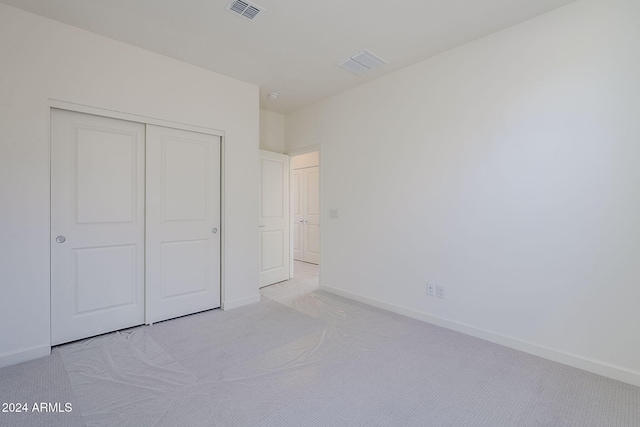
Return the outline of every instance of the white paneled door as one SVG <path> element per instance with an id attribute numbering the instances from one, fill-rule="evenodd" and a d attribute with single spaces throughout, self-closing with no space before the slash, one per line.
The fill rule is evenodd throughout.
<path id="1" fill-rule="evenodd" d="M 147 125 L 146 195 L 147 215 L 146 230 L 147 234 L 146 257 L 147 269 L 146 322 L 151 323 L 220 306 L 220 137 L 157 126 Z"/>
<path id="2" fill-rule="evenodd" d="M 293 224 L 294 236 L 294 259 L 311 263 L 318 264 L 320 260 L 320 235 L 319 231 L 320 223 L 319 173 L 319 167 L 312 167 L 294 170 L 292 177 Z"/>
<path id="3" fill-rule="evenodd" d="M 292 171 L 291 178 L 292 228 L 293 232 L 293 259 L 303 261 L 304 259 L 304 254 L 303 250 L 304 246 L 304 233 L 303 198 L 304 194 L 303 185 L 303 169 L 297 169 Z"/>
<path id="4" fill-rule="evenodd" d="M 290 275 L 289 206 L 289 156 L 260 150 L 260 167 L 261 177 L 260 186 L 259 249 L 259 273 L 260 288 L 274 283 L 289 279 Z"/>
<path id="5" fill-rule="evenodd" d="M 144 323 L 144 178 L 145 128 L 142 124 L 53 109 L 51 115 L 51 340 L 53 345 Z"/>
<path id="6" fill-rule="evenodd" d="M 303 247 L 304 261 L 316 264 L 320 262 L 320 211 L 319 188 L 319 167 L 313 167 L 304 169 L 305 173 L 304 185 L 303 214 L 305 218 L 304 229 L 304 243 Z"/>
<path id="7" fill-rule="evenodd" d="M 51 341 L 54 345 L 146 323 L 151 323 L 220 306 L 220 137 L 67 111 L 51 109 Z"/>

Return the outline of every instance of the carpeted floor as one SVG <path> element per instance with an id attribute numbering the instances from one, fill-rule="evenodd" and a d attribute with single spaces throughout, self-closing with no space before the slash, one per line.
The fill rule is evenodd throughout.
<path id="1" fill-rule="evenodd" d="M 29 413 L 0 413 L 0 426 L 324 426 L 450 426 L 525 427 L 529 426 L 640 427 L 640 388 L 634 387 L 322 292 L 317 290 L 317 266 L 296 262 L 296 279 L 261 289 L 263 300 L 257 304 L 228 311 L 215 310 L 93 338 L 54 348 L 52 356 L 0 370 L 0 402 L 28 403 Z M 71 403 L 72 412 L 31 412 L 34 403 Z"/>

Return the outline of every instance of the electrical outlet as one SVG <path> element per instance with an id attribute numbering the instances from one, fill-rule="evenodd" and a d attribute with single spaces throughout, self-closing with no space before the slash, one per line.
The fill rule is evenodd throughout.
<path id="1" fill-rule="evenodd" d="M 434 296 L 434 285 L 432 284 L 427 284 L 427 295 L 430 296 Z"/>
<path id="2" fill-rule="evenodd" d="M 436 296 L 439 298 L 444 299 L 444 286 L 438 285 L 436 287 Z"/>

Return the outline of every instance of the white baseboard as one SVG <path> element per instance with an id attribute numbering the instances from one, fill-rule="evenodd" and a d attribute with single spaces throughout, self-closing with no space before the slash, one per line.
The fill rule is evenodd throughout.
<path id="1" fill-rule="evenodd" d="M 7 352 L 0 355 L 0 368 L 6 367 L 12 365 L 28 361 L 47 356 L 51 354 L 51 347 L 47 345 L 45 346 L 41 346 L 33 347 L 12 352 Z"/>
<path id="2" fill-rule="evenodd" d="M 261 298 L 260 294 L 256 294 L 256 295 L 249 297 L 229 301 L 225 301 L 222 306 L 222 310 L 228 310 L 236 308 L 247 305 L 256 303 L 261 301 Z"/>
<path id="3" fill-rule="evenodd" d="M 559 363 L 586 371 L 612 379 L 640 387 L 640 372 L 632 370 L 605 362 L 577 355 L 490 331 L 467 324 L 428 314 L 404 307 L 395 305 L 326 285 L 320 285 L 321 290 L 379 308 L 415 319 L 446 328 L 530 354 Z"/>

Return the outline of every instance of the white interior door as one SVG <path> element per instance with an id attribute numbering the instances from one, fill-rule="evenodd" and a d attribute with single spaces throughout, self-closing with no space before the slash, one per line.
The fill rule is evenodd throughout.
<path id="1" fill-rule="evenodd" d="M 261 178 L 260 185 L 259 252 L 260 270 L 259 279 L 261 287 L 289 279 L 290 275 L 290 262 L 289 207 L 289 156 L 281 154 L 260 150 L 260 162 Z"/>
<path id="2" fill-rule="evenodd" d="M 54 345 L 144 323 L 144 156 L 145 130 L 143 124 L 54 109 L 51 113 L 51 341 Z"/>
<path id="3" fill-rule="evenodd" d="M 303 188 L 303 174 L 301 169 L 297 169 L 292 172 L 291 177 L 291 189 L 292 193 L 291 197 L 292 207 L 293 253 L 293 259 L 304 261 L 304 255 L 303 251 L 304 243 L 303 239 L 304 235 L 303 225 L 304 221 L 303 210 L 303 197 L 304 193 Z"/>
<path id="4" fill-rule="evenodd" d="M 292 174 L 292 201 L 293 205 L 294 259 L 315 264 L 319 264 L 320 242 L 320 236 L 319 229 L 320 225 L 319 182 L 319 167 L 307 167 L 294 170 Z"/>
<path id="5" fill-rule="evenodd" d="M 146 323 L 152 323 L 220 306 L 220 137 L 157 126 L 147 125 L 146 224 Z"/>
<path id="6" fill-rule="evenodd" d="M 304 173 L 303 178 L 304 187 L 303 210 L 304 221 L 303 224 L 303 231 L 304 235 L 303 242 L 303 261 L 311 263 L 318 264 L 320 260 L 320 234 L 319 230 L 320 224 L 319 176 L 319 167 L 314 167 L 303 169 Z"/>

